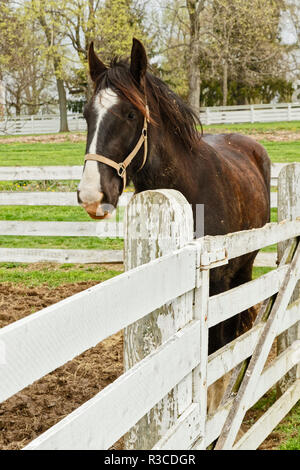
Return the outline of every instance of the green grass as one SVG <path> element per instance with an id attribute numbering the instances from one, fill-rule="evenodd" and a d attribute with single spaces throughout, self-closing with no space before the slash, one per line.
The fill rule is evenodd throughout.
<path id="1" fill-rule="evenodd" d="M 203 126 L 204 132 L 212 132 L 215 130 L 218 132 L 222 131 L 227 132 L 233 131 L 247 134 L 256 133 L 270 133 L 276 131 L 280 131 L 284 130 L 294 132 L 300 131 L 300 121 L 283 121 L 285 122 L 261 123 L 248 123 L 226 124 L 216 124 L 205 126 Z"/>
<path id="2" fill-rule="evenodd" d="M 56 221 L 91 222 L 93 221 L 83 208 L 75 206 L 0 206 L 0 220 L 14 220 L 49 221 Z M 125 208 L 123 207 L 119 207 L 116 212 L 120 221 L 122 220 Z M 104 221 L 111 222 L 116 220 L 116 215 Z"/>
<path id="3" fill-rule="evenodd" d="M 67 165 L 82 165 L 85 148 L 85 142 L 71 143 L 73 142 L 63 142 L 59 143 L 10 143 L 8 144 L 0 143 L 0 166 L 16 166 Z"/>
<path id="4" fill-rule="evenodd" d="M 277 448 L 277 450 L 300 450 L 300 401 L 292 408 L 292 409 L 276 427 L 273 431 L 277 438 L 281 443 Z M 261 398 L 251 409 L 263 413 L 267 411 L 275 402 L 277 398 L 276 388 L 275 387 Z"/>
<path id="5" fill-rule="evenodd" d="M 300 162 L 300 139 L 299 137 L 299 141 L 283 142 L 272 142 L 264 140 L 260 141 L 266 149 L 270 157 L 273 162 L 286 163 L 293 162 L 297 161 Z M 300 132 L 298 136 L 300 137 Z"/>
<path id="6" fill-rule="evenodd" d="M 275 245 L 271 245 L 262 249 L 261 250 L 261 251 L 266 252 L 277 252 L 277 244 L 273 244 Z"/>
<path id="7" fill-rule="evenodd" d="M 285 130 L 286 131 L 295 132 L 299 132 L 299 141 L 271 142 L 267 140 L 261 140 L 260 143 L 265 146 L 272 161 L 274 162 L 285 163 L 289 162 L 300 161 L 300 121 L 292 121 L 290 122 L 261 123 L 221 124 L 216 124 L 209 126 L 204 126 L 204 131 L 208 133 L 221 132 L 234 132 L 246 134 L 264 133 L 269 135 L 273 132 Z"/>
<path id="8" fill-rule="evenodd" d="M 91 222 L 92 220 L 84 210 L 83 208 L 74 206 L 69 207 L 61 206 L 0 206 L 0 220 L 10 220 L 53 221 L 84 221 Z"/>
<path id="9" fill-rule="evenodd" d="M 263 412 L 264 412 L 271 406 L 275 403 L 276 399 L 276 390 L 275 388 L 273 389 L 259 400 L 252 408 L 254 410 L 259 410 Z"/>
<path id="10" fill-rule="evenodd" d="M 48 237 L 4 236 L 0 236 L 0 247 L 21 248 L 41 248 L 90 249 L 123 249 L 123 239 L 99 239 L 95 237 Z M 47 206 L 0 206 L 0 220 L 63 221 L 86 221 L 91 222 L 92 220 L 81 207 Z M 271 219 L 273 222 L 277 220 L 277 209 L 272 209 L 271 214 Z M 124 211 L 124 207 L 119 207 L 118 212 L 119 221 L 123 219 Z M 274 245 L 273 246 L 264 248 L 263 251 L 270 251 L 275 252 L 278 246 Z M 108 220 L 114 221 L 114 218 Z"/>
<path id="11" fill-rule="evenodd" d="M 72 283 L 84 281 L 97 281 L 101 282 L 120 274 L 120 270 L 108 268 L 102 265 L 79 265 L 69 264 L 53 265 L 45 264 L 43 268 L 40 263 L 38 268 L 34 270 L 34 266 L 23 263 L 0 263 L 0 279 L 4 282 L 10 282 L 24 285 L 28 287 L 45 284 L 53 288 L 65 283 Z"/>
<path id="12" fill-rule="evenodd" d="M 45 180 L 37 181 L 24 180 L 20 181 L 0 181 L 0 191 L 8 191 L 6 192 L 15 191 L 27 191 L 29 192 L 40 191 L 55 192 L 53 191 L 62 192 L 76 192 L 79 182 L 78 180 L 57 180 Z"/>
<path id="13" fill-rule="evenodd" d="M 45 248 L 50 249 L 54 248 L 69 249 L 90 249 L 109 250 L 114 249 L 123 250 L 123 240 L 115 238 L 79 237 L 72 237 L 52 236 L 48 237 L 30 236 L 0 236 L 0 247 L 19 248 Z M 60 206 L 0 206 L 0 220 L 38 221 L 53 221 L 86 222 L 94 222 L 81 207 L 72 206 L 68 207 Z M 123 219 L 124 211 L 124 207 L 117 208 L 117 215 L 120 221 Z M 112 222 L 116 221 L 116 216 L 106 220 Z"/>
<path id="14" fill-rule="evenodd" d="M 275 268 L 269 267 L 254 267 L 252 273 L 252 278 L 255 279 L 269 272 Z"/>
<path id="15" fill-rule="evenodd" d="M 111 238 L 83 237 L 60 237 L 48 236 L 50 237 L 42 236 L 0 236 L 0 247 L 3 248 L 7 247 L 10 248 L 35 248 L 40 249 L 44 248 L 51 249 L 81 249 L 114 250 L 123 250 L 123 239 Z"/>
<path id="16" fill-rule="evenodd" d="M 73 132 L 60 132 L 59 135 L 60 137 L 64 137 L 66 139 L 64 140 L 71 141 L 72 139 L 72 134 L 81 135 L 85 136 L 86 135 L 86 131 L 77 131 Z M 57 133 L 45 133 L 39 134 L 35 133 L 37 134 L 26 134 L 26 137 L 37 137 L 41 136 L 41 137 L 57 135 Z M 9 134 L 5 135 L 1 135 L 0 137 L 0 141 L 7 139 L 22 137 L 22 135 L 14 135 Z"/>
<path id="17" fill-rule="evenodd" d="M 277 208 L 271 208 L 271 222 L 277 222 Z"/>
<path id="18" fill-rule="evenodd" d="M 300 450 L 300 400 L 298 402 L 291 411 L 280 424 L 276 427 L 275 431 L 280 433 L 282 442 L 278 448 L 280 450 Z"/>
<path id="19" fill-rule="evenodd" d="M 85 142 L 72 142 L 48 143 L 21 143 L 23 142 L 5 144 L 5 139 L 0 139 L 0 165 L 5 166 L 24 166 L 47 165 L 82 165 L 85 147 Z M 205 132 L 218 132 L 222 131 L 227 132 L 231 131 L 245 133 L 253 133 L 257 132 L 268 133 L 279 130 L 300 131 L 300 121 L 292 122 L 266 123 L 257 123 L 253 124 L 249 123 L 241 124 L 205 126 Z M 300 160 L 300 136 L 299 141 L 291 142 L 271 142 L 264 140 L 261 141 L 268 151 L 273 162 L 288 162 Z"/>
<path id="20" fill-rule="evenodd" d="M 74 143 L 69 141 L 61 143 L 22 143 L 4 144 L 5 139 L 0 140 L 0 165 L 65 165 L 82 164 L 85 142 Z M 0 206 L 0 220 L 67 221 L 92 221 L 81 207 L 44 206 Z M 0 241 L 0 246 L 20 247 L 67 248 L 72 248 L 111 249 L 112 244 L 121 250 L 122 240 L 108 242 L 89 237 L 17 237 L 1 236 Z M 0 191 L 76 191 L 78 181 L 29 181 L 25 180 L 14 182 L 0 182 Z M 293 161 L 300 157 L 300 142 L 265 142 L 266 147 L 274 161 Z M 284 123 L 265 123 L 232 125 L 228 126 L 221 125 L 213 126 L 219 129 L 225 129 L 246 132 L 253 130 L 269 132 L 273 130 L 285 129 L 296 130 L 300 129 L 300 122 L 288 122 Z M 271 220 L 276 222 L 277 218 L 276 209 L 272 209 Z M 277 251 L 275 246 L 265 248 L 264 251 Z M 118 215 L 122 221 L 123 207 Z"/>

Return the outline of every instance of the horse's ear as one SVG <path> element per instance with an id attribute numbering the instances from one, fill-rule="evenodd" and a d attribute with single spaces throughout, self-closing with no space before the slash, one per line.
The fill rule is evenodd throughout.
<path id="1" fill-rule="evenodd" d="M 89 68 L 91 79 L 95 82 L 97 79 L 107 68 L 101 60 L 99 59 L 94 50 L 94 44 L 92 41 L 89 46 L 88 57 Z"/>
<path id="2" fill-rule="evenodd" d="M 147 57 L 145 49 L 143 45 L 140 41 L 133 37 L 133 43 L 131 52 L 131 56 L 130 71 L 132 75 L 136 82 L 140 85 L 143 81 L 146 72 L 147 66 Z"/>

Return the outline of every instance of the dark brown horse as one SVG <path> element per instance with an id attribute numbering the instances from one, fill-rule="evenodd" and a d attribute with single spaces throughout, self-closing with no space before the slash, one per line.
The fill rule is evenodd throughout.
<path id="1" fill-rule="evenodd" d="M 192 205 L 195 214 L 197 204 L 204 204 L 204 233 L 211 235 L 224 234 L 262 226 L 269 221 L 270 207 L 270 161 L 266 151 L 261 145 L 248 137 L 236 134 L 216 135 L 200 135 L 197 130 L 197 118 L 190 108 L 159 79 L 147 71 L 147 58 L 143 45 L 134 38 L 130 61 L 113 61 L 108 69 L 96 55 L 92 44 L 89 51 L 89 64 L 91 77 L 95 85 L 94 93 L 84 112 L 88 127 L 86 158 L 83 174 L 78 190 L 78 201 L 94 219 L 106 217 L 107 205 L 116 207 L 123 188 L 125 174 L 133 182 L 136 192 L 152 189 L 171 188 L 180 191 Z M 232 260 L 228 265 L 211 270 L 210 294 L 214 295 L 251 280 L 253 263 L 256 252 Z M 210 353 L 232 340 L 251 324 L 251 314 L 248 310 L 212 328 L 210 332 L 209 347 Z M 148 132 L 148 148 L 145 139 Z M 125 160 L 126 164 L 118 165 Z"/>

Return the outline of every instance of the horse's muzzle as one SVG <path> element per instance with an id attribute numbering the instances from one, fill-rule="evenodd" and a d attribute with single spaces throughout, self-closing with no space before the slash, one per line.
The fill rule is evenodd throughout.
<path id="1" fill-rule="evenodd" d="M 102 204 L 103 197 L 103 193 L 99 193 L 101 194 L 101 198 L 97 201 L 90 203 L 86 203 L 81 200 L 80 199 L 80 204 L 85 210 L 91 218 L 98 220 L 99 220 L 111 217 L 110 211 L 111 213 L 110 208 L 107 204 Z"/>

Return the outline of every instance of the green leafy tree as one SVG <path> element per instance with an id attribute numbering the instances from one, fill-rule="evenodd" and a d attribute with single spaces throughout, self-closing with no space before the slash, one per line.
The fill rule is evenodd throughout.
<path id="1" fill-rule="evenodd" d="M 112 57 L 128 55 L 131 47 L 133 37 L 135 36 L 139 38 L 149 46 L 150 42 L 147 32 L 144 26 L 144 10 L 143 5 L 136 4 L 130 0 L 108 0 L 101 2 L 98 0 L 73 0 L 71 1 L 66 1 L 62 9 L 60 7 L 60 15 L 62 19 L 65 34 L 77 56 L 77 62 L 72 69 L 68 86 L 71 93 L 80 93 L 84 92 L 87 97 L 90 93 L 89 83 L 86 78 L 88 74 L 87 60 L 88 48 L 91 41 L 95 41 L 95 46 L 103 61 L 108 62 Z"/>
<path id="2" fill-rule="evenodd" d="M 9 112 L 13 107 L 18 116 L 23 109 L 30 114 L 35 114 L 41 105 L 52 101 L 48 90 L 51 85 L 51 72 L 48 61 L 46 57 L 41 57 L 39 53 L 39 45 L 42 39 L 34 23 L 29 23 L 23 7 L 14 8 L 7 1 L 0 3 L 0 34 L 1 38 L 0 49 L 0 79 L 5 83 L 6 93 L 6 107 Z"/>

